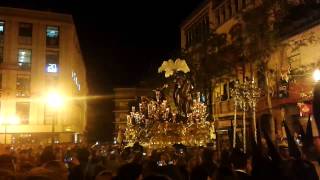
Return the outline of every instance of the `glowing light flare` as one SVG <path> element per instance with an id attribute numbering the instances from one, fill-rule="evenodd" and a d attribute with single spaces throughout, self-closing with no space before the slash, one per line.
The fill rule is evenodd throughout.
<path id="1" fill-rule="evenodd" d="M 50 107 L 54 108 L 58 108 L 62 106 L 63 106 L 64 102 L 64 98 L 57 92 L 49 92 L 47 96 L 47 103 Z"/>
<path id="2" fill-rule="evenodd" d="M 20 124 L 20 117 L 16 116 L 18 115 L 14 115 L 9 117 L 8 118 L 0 117 L 0 124 L 3 125 L 16 125 Z"/>
<path id="3" fill-rule="evenodd" d="M 8 120 L 9 120 L 8 124 L 13 125 L 21 124 L 20 123 L 20 117 L 19 117 L 15 115 L 15 116 L 10 117 Z"/>
<path id="4" fill-rule="evenodd" d="M 320 70 L 318 69 L 316 69 L 313 73 L 313 78 L 315 81 L 319 81 L 320 79 Z"/>

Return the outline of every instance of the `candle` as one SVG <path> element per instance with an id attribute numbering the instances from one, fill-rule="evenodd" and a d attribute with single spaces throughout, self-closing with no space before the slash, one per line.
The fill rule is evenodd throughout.
<path id="1" fill-rule="evenodd" d="M 132 106 L 132 112 L 135 112 L 135 106 Z"/>
<path id="2" fill-rule="evenodd" d="M 130 115 L 127 115 L 127 124 L 131 125 L 131 119 Z"/>
<path id="3" fill-rule="evenodd" d="M 147 109 L 148 107 L 148 114 L 152 113 L 151 112 L 151 104 L 148 104 Z"/>

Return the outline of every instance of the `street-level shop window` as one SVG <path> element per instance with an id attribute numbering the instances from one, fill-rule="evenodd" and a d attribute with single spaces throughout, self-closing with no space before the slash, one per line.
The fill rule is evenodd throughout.
<path id="1" fill-rule="evenodd" d="M 27 70 L 31 68 L 32 51 L 29 49 L 19 49 L 18 52 L 18 64 L 19 68 L 23 69 L 27 69 Z"/>
<path id="2" fill-rule="evenodd" d="M 16 102 L 16 114 L 19 118 L 21 124 L 28 124 L 29 122 L 29 117 L 30 107 L 30 103 L 28 102 Z"/>
<path id="3" fill-rule="evenodd" d="M 47 26 L 46 33 L 46 43 L 47 47 L 52 48 L 57 48 L 59 45 L 59 27 L 55 26 Z"/>
<path id="4" fill-rule="evenodd" d="M 16 86 L 16 96 L 19 97 L 29 97 L 30 95 L 30 76 L 28 75 L 17 75 Z"/>

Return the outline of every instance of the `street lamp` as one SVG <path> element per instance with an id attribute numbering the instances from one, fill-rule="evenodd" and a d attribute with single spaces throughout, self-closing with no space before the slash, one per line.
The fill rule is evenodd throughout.
<path id="1" fill-rule="evenodd" d="M 315 69 L 317 70 L 314 70 L 313 74 L 313 78 L 317 83 L 320 79 L 320 70 L 319 69 Z"/>
<path id="2" fill-rule="evenodd" d="M 55 124 L 56 122 L 58 109 L 63 105 L 63 99 L 61 95 L 58 92 L 52 91 L 47 94 L 47 98 L 46 101 L 48 106 L 55 110 L 55 114 L 53 119 L 52 122 L 52 133 L 51 142 L 53 145 L 54 141 Z"/>

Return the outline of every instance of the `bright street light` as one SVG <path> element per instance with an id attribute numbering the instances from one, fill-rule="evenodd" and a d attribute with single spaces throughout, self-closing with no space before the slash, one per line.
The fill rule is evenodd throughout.
<path id="1" fill-rule="evenodd" d="M 319 81 L 320 79 L 320 70 L 318 69 L 316 69 L 313 73 L 313 78 L 315 81 Z"/>
<path id="2" fill-rule="evenodd" d="M 55 92 L 49 92 L 47 96 L 47 103 L 50 107 L 57 108 L 61 107 L 63 104 L 63 98 L 59 93 Z"/>
<path id="3" fill-rule="evenodd" d="M 20 117 L 19 117 L 15 115 L 16 116 L 13 116 L 8 119 L 8 123 L 6 124 L 15 125 L 20 124 Z"/>
<path id="4" fill-rule="evenodd" d="M 51 143 L 54 144 L 55 138 L 55 124 L 57 123 L 58 109 L 62 107 L 64 103 L 64 100 L 62 96 L 58 92 L 54 91 L 50 91 L 47 95 L 47 97 L 46 102 L 48 106 L 54 109 L 55 109 L 56 113 L 53 120 L 52 121 L 52 132 Z"/>
<path id="5" fill-rule="evenodd" d="M 0 117 L 0 125 L 15 125 L 20 124 L 20 117 L 19 117 L 16 115 L 12 116 L 6 118 Z"/>

